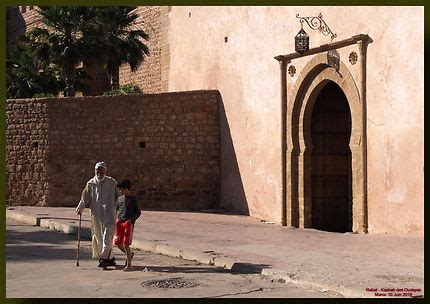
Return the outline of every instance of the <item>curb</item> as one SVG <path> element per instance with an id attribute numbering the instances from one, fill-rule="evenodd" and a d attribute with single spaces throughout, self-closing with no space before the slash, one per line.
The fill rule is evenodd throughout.
<path id="1" fill-rule="evenodd" d="M 60 222 L 51 219 L 47 219 L 42 217 L 37 217 L 27 214 L 14 211 L 6 210 L 6 218 L 20 222 L 21 222 L 35 226 L 40 226 L 40 227 L 71 235 L 77 235 L 78 227 L 77 225 L 73 225 Z M 91 230 L 85 227 L 81 227 L 80 234 L 82 238 L 91 240 Z"/>
<path id="2" fill-rule="evenodd" d="M 244 273 L 252 273 L 259 274 L 286 283 L 292 283 L 302 287 L 316 289 L 325 292 L 332 292 L 340 294 L 344 297 L 363 298 L 368 298 L 370 295 L 340 286 L 325 285 L 301 279 L 295 274 L 290 273 L 284 270 L 269 268 L 262 268 L 248 263 L 244 263 L 232 258 L 224 256 L 218 253 L 203 252 L 175 247 L 151 241 L 136 241 L 133 241 L 133 248 L 154 253 L 172 257 L 181 258 L 187 260 L 196 261 L 200 263 L 230 270 L 233 272 Z M 36 226 L 37 226 L 71 235 L 77 235 L 78 226 L 59 222 L 55 220 L 38 217 L 14 211 L 6 210 L 6 218 Z M 91 241 L 91 229 L 81 227 L 81 237 Z"/>
<path id="3" fill-rule="evenodd" d="M 165 244 L 160 244 L 156 242 L 146 241 L 139 241 L 135 240 L 137 241 L 133 241 L 133 248 L 168 256 L 172 257 L 181 258 L 187 260 L 196 261 L 200 263 L 218 267 L 230 270 L 233 270 L 234 266 L 237 261 L 233 259 L 227 257 L 217 256 L 213 254 L 186 249 L 182 249 L 177 247 L 173 247 Z"/>
<path id="4" fill-rule="evenodd" d="M 40 224 L 38 225 L 41 227 L 71 235 L 77 235 L 78 231 L 78 226 L 74 225 L 66 224 L 58 222 L 54 220 L 46 219 L 38 219 Z M 89 228 L 81 227 L 80 236 L 84 239 L 86 239 L 91 240 L 91 231 Z"/>
<path id="5" fill-rule="evenodd" d="M 38 226 L 37 219 L 37 218 L 30 215 L 20 213 L 11 211 L 6 211 L 6 218 L 14 220 L 20 222 L 32 225 L 33 226 Z"/>
<path id="6" fill-rule="evenodd" d="M 315 289 L 324 292 L 333 292 L 341 295 L 346 298 L 371 298 L 368 293 L 361 292 L 348 288 L 341 286 L 336 286 L 317 283 L 306 280 L 301 279 L 295 274 L 291 273 L 281 270 L 270 268 L 264 268 L 261 272 L 262 275 L 270 277 L 281 282 L 287 283 L 291 283 L 301 287 Z"/>

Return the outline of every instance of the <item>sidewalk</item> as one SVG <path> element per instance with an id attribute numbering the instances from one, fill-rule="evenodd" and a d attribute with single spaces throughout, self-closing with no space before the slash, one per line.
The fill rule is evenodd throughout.
<path id="1" fill-rule="evenodd" d="M 183 258 L 230 269 L 237 272 L 259 273 L 307 287 L 314 287 L 324 290 L 341 293 L 344 297 L 382 297 L 367 289 L 376 289 L 381 294 L 394 291 L 384 291 L 380 289 L 404 289 L 397 294 L 411 293 L 415 296 L 424 295 L 424 237 L 371 235 L 333 233 L 308 229 L 295 229 L 267 223 L 245 216 L 202 213 L 142 211 L 142 216 L 136 223 L 133 239 L 133 247 L 166 255 Z M 6 214 L 8 218 L 71 234 L 77 234 L 78 217 L 74 212 L 74 208 L 18 207 L 7 207 Z M 89 212 L 86 208 L 82 216 L 81 237 L 90 238 L 90 229 Z"/>

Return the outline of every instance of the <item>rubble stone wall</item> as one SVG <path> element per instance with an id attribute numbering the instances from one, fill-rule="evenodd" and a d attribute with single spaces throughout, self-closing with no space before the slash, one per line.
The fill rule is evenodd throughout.
<path id="1" fill-rule="evenodd" d="M 47 170 L 48 150 L 48 117 L 47 108 L 48 104 L 43 100 L 9 100 L 6 104 L 6 162 L 7 190 L 8 204 L 13 205 L 35 205 L 46 206 L 49 190 Z"/>
<path id="2" fill-rule="evenodd" d="M 159 93 L 168 91 L 169 52 L 168 35 L 168 15 L 169 7 L 165 6 L 139 6 L 136 10 L 140 17 L 136 20 L 135 27 L 144 30 L 149 36 L 149 40 L 145 42 L 149 49 L 150 54 L 136 72 L 132 72 L 129 65 L 125 64 L 120 67 L 119 73 L 120 85 L 132 84 L 136 85 L 145 93 Z"/>
<path id="3" fill-rule="evenodd" d="M 104 160 L 108 165 L 108 174 L 117 180 L 128 178 L 134 183 L 133 189 L 145 209 L 182 210 L 197 210 L 217 208 L 219 203 L 220 183 L 220 142 L 218 110 L 219 91 L 193 91 L 185 92 L 144 95 L 81 97 L 72 98 L 27 100 L 7 100 L 7 133 L 8 205 L 76 206 L 86 182 L 94 175 L 94 163 Z"/>

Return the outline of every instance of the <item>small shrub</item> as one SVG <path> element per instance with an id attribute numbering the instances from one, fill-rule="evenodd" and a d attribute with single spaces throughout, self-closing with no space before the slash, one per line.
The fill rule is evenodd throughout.
<path id="1" fill-rule="evenodd" d="M 48 98 L 57 97 L 54 94 L 50 93 L 38 93 L 34 95 L 33 94 L 33 98 Z"/>
<path id="2" fill-rule="evenodd" d="M 140 93 L 139 90 L 139 89 L 136 85 L 132 84 L 127 84 L 129 85 L 124 85 L 119 87 L 118 89 L 114 89 L 103 93 L 104 96 L 123 95 Z"/>

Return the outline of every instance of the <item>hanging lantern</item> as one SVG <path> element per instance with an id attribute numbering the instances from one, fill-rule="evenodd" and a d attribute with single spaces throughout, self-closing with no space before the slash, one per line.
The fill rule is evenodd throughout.
<path id="1" fill-rule="evenodd" d="M 309 50 L 309 37 L 307 33 L 303 30 L 303 24 L 301 24 L 301 29 L 295 37 L 295 51 L 301 53 Z"/>

